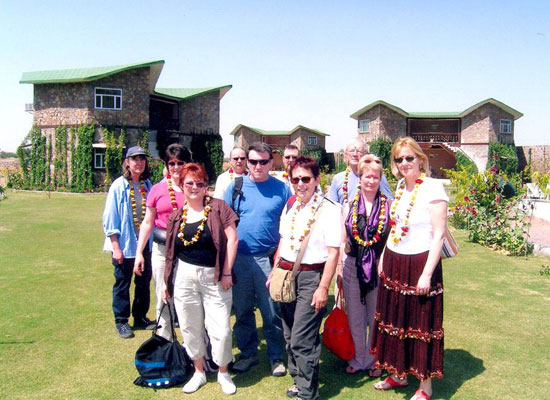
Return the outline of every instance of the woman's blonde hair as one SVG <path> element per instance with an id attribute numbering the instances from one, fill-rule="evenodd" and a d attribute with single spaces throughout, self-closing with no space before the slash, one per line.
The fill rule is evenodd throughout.
<path id="1" fill-rule="evenodd" d="M 383 171 L 382 162 L 379 157 L 372 154 L 367 154 L 362 157 L 359 162 L 358 167 L 358 174 L 360 178 L 366 169 L 368 169 L 379 172 L 381 178 Z"/>
<path id="2" fill-rule="evenodd" d="M 393 175 L 398 179 L 403 177 L 399 171 L 397 163 L 396 164 L 395 159 L 401 150 L 406 147 L 410 149 L 417 157 L 421 159 L 420 170 L 429 176 L 430 171 L 428 158 L 419 145 L 412 137 L 404 137 L 396 140 L 392 148 L 391 153 L 391 170 Z"/>

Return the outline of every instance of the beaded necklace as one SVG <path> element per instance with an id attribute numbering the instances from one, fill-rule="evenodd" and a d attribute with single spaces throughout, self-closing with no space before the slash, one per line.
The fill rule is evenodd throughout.
<path id="1" fill-rule="evenodd" d="M 182 221 L 180 225 L 179 232 L 177 235 L 182 242 L 185 247 L 189 246 L 197 242 L 201 234 L 204 229 L 211 208 L 210 204 L 211 200 L 210 196 L 206 196 L 206 203 L 203 212 L 203 217 L 201 223 L 198 227 L 196 232 L 193 236 L 191 240 L 186 240 L 184 236 L 184 229 L 186 224 L 188 211 L 189 206 L 187 201 L 185 201 L 182 211 Z"/>
<path id="2" fill-rule="evenodd" d="M 315 212 L 317 208 L 318 193 L 315 192 L 313 201 L 311 205 L 310 204 L 310 209 L 311 215 L 307 222 L 306 227 L 303 233 L 298 240 L 298 245 L 300 245 L 308 234 L 309 234 L 311 226 L 315 220 L 314 219 Z M 290 242 L 291 242 L 290 246 L 291 250 L 296 251 L 298 250 L 295 245 L 295 240 L 294 233 L 296 216 L 298 212 L 298 208 L 302 205 L 302 201 L 299 197 L 297 200 L 297 205 L 294 210 L 291 222 L 290 235 Z"/>
<path id="3" fill-rule="evenodd" d="M 141 215 L 139 219 L 136 212 L 137 206 L 135 199 L 135 193 L 133 184 L 130 183 L 130 197 L 133 219 L 135 227 L 139 230 L 142 222 L 145 216 L 146 208 L 146 193 L 147 193 L 145 189 L 143 180 L 140 180 L 141 208 Z"/>
<path id="4" fill-rule="evenodd" d="M 347 204 L 348 202 L 348 185 L 349 175 L 351 170 L 349 166 L 348 166 L 345 171 L 344 179 L 343 184 L 343 189 L 342 187 L 344 199 L 344 204 Z"/>
<path id="5" fill-rule="evenodd" d="M 419 178 L 415 180 L 415 186 L 412 195 L 410 203 L 406 211 L 405 219 L 401 227 L 401 231 L 398 237 L 397 230 L 397 223 L 395 219 L 397 210 L 397 207 L 405 189 L 406 184 L 404 178 L 397 189 L 395 199 L 392 204 L 390 214 L 390 219 L 389 223 L 391 227 L 390 235 L 393 242 L 398 243 L 405 237 L 409 230 L 409 222 L 410 214 L 415 203 L 419 186 L 422 184 L 425 177 L 425 173 L 422 173 Z"/>
<path id="6" fill-rule="evenodd" d="M 359 235 L 359 232 L 357 228 L 357 217 L 359 197 L 361 193 L 361 188 L 359 185 L 358 188 L 353 205 L 352 214 L 352 230 L 353 236 L 356 242 L 360 245 L 365 247 L 370 246 L 378 242 L 381 238 L 380 236 L 383 230 L 386 217 L 385 215 L 386 211 L 386 197 L 384 194 L 380 194 L 380 206 L 379 221 L 377 230 L 372 239 L 368 241 L 363 240 Z"/>
<path id="7" fill-rule="evenodd" d="M 173 210 L 174 211 L 176 211 L 178 208 L 175 193 L 172 184 L 172 179 L 170 174 L 168 174 L 166 178 L 167 178 L 168 189 L 170 200 Z"/>

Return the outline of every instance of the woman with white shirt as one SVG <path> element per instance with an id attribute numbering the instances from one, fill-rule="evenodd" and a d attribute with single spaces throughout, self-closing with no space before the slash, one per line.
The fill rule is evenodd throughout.
<path id="1" fill-rule="evenodd" d="M 294 385 L 288 389 L 287 395 L 307 399 L 315 399 L 319 397 L 318 390 L 319 360 L 321 349 L 319 330 L 326 308 L 329 286 L 336 268 L 342 236 L 342 221 L 341 206 L 325 198 L 321 192 L 317 190 L 320 180 L 319 166 L 312 157 L 300 156 L 290 165 L 290 179 L 295 191 L 295 196 L 291 197 L 282 214 L 280 226 L 281 239 L 278 251 L 279 267 L 289 270 L 293 268 L 303 241 L 310 231 L 311 236 L 296 275 L 296 301 L 289 303 L 280 303 L 284 334 L 288 356 L 288 365 L 289 371 L 294 380 Z"/>
<path id="2" fill-rule="evenodd" d="M 375 334 L 371 350 L 376 356 L 376 367 L 384 369 L 392 375 L 374 385 L 377 390 L 384 390 L 407 386 L 407 375 L 411 374 L 420 380 L 419 388 L 410 400 L 428 400 L 432 395 L 431 377 L 443 378 L 443 293 L 441 253 L 445 233 L 448 197 L 440 181 L 428 177 L 429 166 L 427 157 L 413 138 L 407 137 L 396 140 L 392 149 L 391 156 L 392 173 L 399 179 L 394 201 L 391 206 L 389 215 L 391 230 L 379 267 L 380 280 L 375 318 Z"/>

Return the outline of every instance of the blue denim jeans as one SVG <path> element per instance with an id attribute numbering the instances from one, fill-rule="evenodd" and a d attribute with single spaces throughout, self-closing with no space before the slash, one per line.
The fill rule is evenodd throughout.
<path id="1" fill-rule="evenodd" d="M 235 282 L 233 288 L 233 306 L 236 317 L 236 321 L 233 328 L 237 342 L 237 345 L 241 352 L 241 357 L 255 357 L 258 353 L 259 340 L 253 306 L 258 305 L 263 321 L 263 335 L 267 343 L 267 359 L 272 360 L 284 359 L 285 352 L 283 333 L 278 304 L 273 302 L 265 285 L 272 268 L 267 254 L 248 255 L 244 254 L 237 254 L 233 269 L 235 276 Z"/>

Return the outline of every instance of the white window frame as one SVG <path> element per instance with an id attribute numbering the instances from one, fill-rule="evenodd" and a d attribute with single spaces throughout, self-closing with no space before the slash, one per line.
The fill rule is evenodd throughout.
<path id="1" fill-rule="evenodd" d="M 122 110 L 122 89 L 116 88 L 94 87 L 94 109 L 111 110 Z M 104 97 L 113 97 L 113 103 L 114 107 L 104 107 Z M 121 94 L 98 93 L 98 89 L 99 91 L 106 90 L 113 91 L 117 91 Z M 99 99 L 99 105 L 97 104 Z"/>
<path id="2" fill-rule="evenodd" d="M 106 169 L 105 162 L 105 157 L 106 149 L 102 147 L 92 149 L 94 150 L 94 155 L 93 153 L 94 159 L 94 168 L 97 169 Z"/>
<path id="3" fill-rule="evenodd" d="M 369 133 L 370 131 L 370 119 L 363 119 L 359 121 L 359 132 L 362 133 Z"/>
<path id="4" fill-rule="evenodd" d="M 318 141 L 316 136 L 308 136 L 307 142 L 308 144 L 308 146 L 316 146 L 318 145 Z"/>
<path id="5" fill-rule="evenodd" d="M 500 122 L 500 133 L 503 134 L 511 134 L 512 132 L 512 121 L 508 119 L 501 119 Z"/>

